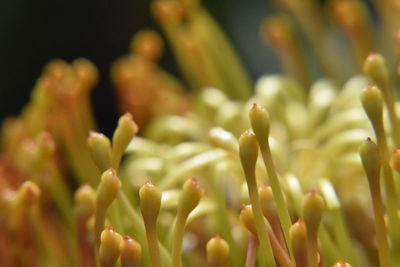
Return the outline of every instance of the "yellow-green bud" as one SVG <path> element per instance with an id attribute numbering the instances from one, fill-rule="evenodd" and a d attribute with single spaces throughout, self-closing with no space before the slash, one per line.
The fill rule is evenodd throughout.
<path id="1" fill-rule="evenodd" d="M 15 199 L 15 204 L 19 207 L 29 207 L 33 205 L 37 202 L 40 197 L 41 193 L 41 191 L 37 184 L 30 181 L 25 181 L 19 188 L 16 194 Z"/>
<path id="2" fill-rule="evenodd" d="M 215 236 L 217 237 L 212 238 L 208 241 L 206 246 L 207 256 L 207 266 L 210 267 L 221 267 L 228 266 L 229 245 L 228 244 L 225 240 L 218 236 Z"/>
<path id="3" fill-rule="evenodd" d="M 103 172 L 109 168 L 111 167 L 111 159 L 112 155 L 111 148 L 111 144 L 109 138 L 102 134 L 97 132 L 91 131 L 88 138 L 88 143 L 91 153 L 93 159 L 95 163 L 101 172 Z"/>
<path id="4" fill-rule="evenodd" d="M 239 141 L 239 149 L 241 162 L 245 173 L 251 173 L 255 171 L 255 166 L 257 161 L 258 155 L 258 143 L 255 135 L 249 131 L 246 131 L 240 136 Z M 247 179 L 248 175 L 246 175 Z"/>
<path id="5" fill-rule="evenodd" d="M 121 263 L 121 267 L 136 267 L 140 266 L 142 250 L 141 245 L 137 242 L 128 236 L 126 236 L 121 240 L 120 245 Z"/>
<path id="6" fill-rule="evenodd" d="M 120 244 L 122 240 L 122 239 L 121 235 L 114 231 L 111 226 L 107 226 L 106 229 L 102 231 L 101 236 L 101 242 L 99 252 L 99 258 L 100 266 L 103 267 L 114 267 L 120 255 Z"/>
<path id="7" fill-rule="evenodd" d="M 335 267 L 352 267 L 352 265 L 351 265 L 345 261 L 343 260 L 342 260 L 338 262 L 334 265 L 332 266 Z"/>
<path id="8" fill-rule="evenodd" d="M 180 196 L 178 207 L 178 212 L 181 212 L 183 215 L 187 216 L 199 203 L 202 196 L 204 192 L 197 180 L 197 179 L 193 178 L 188 180 L 184 183 L 182 192 Z"/>
<path id="9" fill-rule="evenodd" d="M 379 54 L 375 53 L 370 53 L 364 62 L 363 69 L 364 73 L 371 78 L 372 81 L 382 89 L 386 88 L 388 85 L 388 72 L 384 58 Z"/>
<path id="10" fill-rule="evenodd" d="M 305 195 L 303 199 L 303 216 L 305 224 L 306 224 L 307 230 L 310 233 L 317 234 L 318 230 L 322 217 L 325 208 L 325 204 L 323 198 L 314 190 L 312 190 L 312 191 Z"/>
<path id="11" fill-rule="evenodd" d="M 108 207 L 116 197 L 118 192 L 119 192 L 121 186 L 121 182 L 119 178 L 118 178 L 114 169 L 111 168 L 107 170 L 102 174 L 100 183 L 97 190 L 97 196 L 96 200 L 98 209 L 107 209 Z"/>
<path id="12" fill-rule="evenodd" d="M 290 227 L 289 234 L 291 242 L 292 249 L 296 263 L 296 267 L 307 267 L 307 256 L 308 258 L 307 249 L 307 232 L 305 224 L 303 220 L 301 219 L 300 219 Z"/>
<path id="13" fill-rule="evenodd" d="M 269 221 L 272 216 L 277 216 L 277 210 L 272 190 L 270 186 L 268 186 L 262 185 L 264 186 L 260 186 L 258 191 L 261 205 L 264 216 L 265 216 Z"/>
<path id="14" fill-rule="evenodd" d="M 253 105 L 249 112 L 249 115 L 252 128 L 256 136 L 257 136 L 258 142 L 267 142 L 268 140 L 270 129 L 270 120 L 268 112 L 263 108 L 257 105 L 258 104 L 253 104 Z"/>
<path id="15" fill-rule="evenodd" d="M 153 183 L 148 182 L 141 187 L 139 191 L 140 201 L 140 207 L 143 218 L 145 222 L 155 222 L 157 218 L 160 209 L 161 201 L 161 195 L 162 195 L 159 189 L 152 184 Z"/>
<path id="16" fill-rule="evenodd" d="M 379 188 L 379 181 L 381 165 L 379 150 L 378 146 L 369 138 L 359 147 L 359 152 L 364 169 L 369 181 L 370 186 L 374 187 Z"/>
<path id="17" fill-rule="evenodd" d="M 377 124 L 381 123 L 382 118 L 383 104 L 383 100 L 381 92 L 377 87 L 371 85 L 367 85 L 362 92 L 361 97 L 361 101 L 364 109 L 366 113 L 373 125 L 377 125 Z"/>
<path id="18" fill-rule="evenodd" d="M 130 113 L 126 113 L 122 116 L 121 116 L 118 122 L 118 126 L 114 132 L 112 140 L 113 148 L 112 146 L 113 152 L 113 156 L 116 157 L 121 157 L 125 150 L 128 145 L 132 139 L 137 133 L 138 132 L 138 128 L 137 124 L 133 121 L 132 116 Z"/>
<path id="19" fill-rule="evenodd" d="M 245 226 L 247 230 L 255 236 L 257 237 L 257 232 L 254 223 L 254 216 L 251 205 L 242 205 L 242 208 L 240 214 L 240 219 L 241 223 Z"/>
<path id="20" fill-rule="evenodd" d="M 96 202 L 96 191 L 89 185 L 85 184 L 85 185 L 80 186 L 75 193 L 75 212 L 80 216 L 88 217 L 94 214 L 95 210 Z"/>

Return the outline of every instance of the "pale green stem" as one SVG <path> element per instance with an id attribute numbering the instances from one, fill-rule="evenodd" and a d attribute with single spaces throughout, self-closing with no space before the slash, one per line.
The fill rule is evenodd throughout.
<path id="1" fill-rule="evenodd" d="M 258 194 L 258 188 L 256 182 L 255 171 L 251 170 L 246 173 L 249 177 L 247 177 L 248 190 L 251 203 L 254 215 L 254 221 L 257 233 L 258 238 L 260 243 L 260 254 L 259 252 L 260 266 L 262 267 L 266 266 L 267 267 L 275 267 L 276 265 L 273 254 L 271 245 L 269 239 L 267 227 L 264 221 L 264 216 L 263 216 Z"/>
<path id="2" fill-rule="evenodd" d="M 400 266 L 400 254 L 395 252 L 400 251 L 400 228 L 398 227 L 400 224 L 400 220 L 398 216 L 397 209 L 399 203 L 399 198 L 397 194 L 394 180 L 392 171 L 389 164 L 389 155 L 386 137 L 384 129 L 382 119 L 377 125 L 373 124 L 373 126 L 376 136 L 381 158 L 383 173 L 384 184 L 386 192 L 387 201 L 386 202 L 388 221 L 389 234 L 392 246 L 392 256 L 393 262 L 395 266 Z"/>
<path id="3" fill-rule="evenodd" d="M 294 259 L 293 254 L 291 247 L 291 242 L 289 236 L 289 230 L 292 224 L 288 209 L 287 209 L 280 183 L 277 176 L 272 157 L 268 141 L 260 141 L 260 148 L 263 160 L 268 174 L 270 185 L 272 189 L 277 208 L 278 213 L 282 226 L 282 231 L 283 231 L 290 257 L 292 260 Z"/>

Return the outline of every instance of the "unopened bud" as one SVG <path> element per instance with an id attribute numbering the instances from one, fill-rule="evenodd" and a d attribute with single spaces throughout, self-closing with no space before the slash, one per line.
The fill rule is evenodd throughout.
<path id="1" fill-rule="evenodd" d="M 137 124 L 133 121 L 131 113 L 127 113 L 119 118 L 118 125 L 113 135 L 113 143 L 112 147 L 114 160 L 117 160 L 118 162 L 114 162 L 114 164 L 118 163 L 119 165 L 119 161 L 133 137 L 137 134 L 138 130 Z M 113 167 L 118 167 L 117 165 Z"/>
<path id="2" fill-rule="evenodd" d="M 41 193 L 40 189 L 37 184 L 34 183 L 30 181 L 25 181 L 19 188 L 15 197 L 15 202 L 17 206 L 22 207 L 29 207 L 33 205 L 37 202 L 40 197 Z"/>
<path id="3" fill-rule="evenodd" d="M 338 262 L 334 265 L 332 266 L 335 267 L 352 267 L 352 265 L 351 265 L 345 261 L 342 260 Z"/>
<path id="4" fill-rule="evenodd" d="M 377 87 L 371 85 L 367 85 L 367 86 L 362 92 L 361 97 L 361 101 L 364 109 L 368 117 L 373 125 L 381 124 L 382 118 L 383 104 L 383 100 L 381 92 Z"/>
<path id="5" fill-rule="evenodd" d="M 80 216 L 88 217 L 94 214 L 95 210 L 96 202 L 96 191 L 89 185 L 85 184 L 85 185 L 80 186 L 75 193 L 75 210 L 79 217 Z"/>
<path id="6" fill-rule="evenodd" d="M 290 227 L 289 234 L 291 241 L 292 249 L 296 263 L 296 267 L 307 267 L 307 232 L 305 224 L 303 220 L 301 219 L 300 219 Z"/>
<path id="7" fill-rule="evenodd" d="M 241 223 L 245 226 L 247 230 L 255 236 L 257 236 L 257 232 L 254 223 L 254 216 L 251 205 L 243 205 L 240 214 L 240 219 Z"/>
<path id="8" fill-rule="evenodd" d="M 182 192 L 180 196 L 178 207 L 178 212 L 181 212 L 186 216 L 198 205 L 202 196 L 204 192 L 197 180 L 197 179 L 193 178 L 188 180 L 184 183 Z"/>
<path id="9" fill-rule="evenodd" d="M 107 226 L 105 230 L 102 231 L 101 236 L 101 242 L 100 246 L 99 255 L 100 266 L 103 267 L 114 267 L 120 255 L 120 242 L 122 241 L 122 237 L 118 233 L 113 230 L 111 226 Z"/>
<path id="10" fill-rule="evenodd" d="M 140 207 L 144 221 L 153 222 L 155 222 L 157 218 L 160 209 L 161 201 L 161 193 L 159 189 L 152 184 L 153 183 L 148 182 L 141 187 L 139 191 L 140 201 Z"/>
<path id="11" fill-rule="evenodd" d="M 121 267 L 136 267 L 140 266 L 142 250 L 141 245 L 137 242 L 128 236 L 125 236 L 121 241 L 120 245 L 121 263 Z"/>
<path id="12" fill-rule="evenodd" d="M 228 266 L 229 245 L 228 244 L 225 240 L 218 236 L 216 236 L 208 241 L 206 246 L 207 254 L 207 266 L 210 267 L 221 267 Z"/>
<path id="13" fill-rule="evenodd" d="M 307 231 L 310 233 L 317 234 L 318 230 L 322 217 L 325 208 L 325 204 L 323 198 L 314 190 L 311 191 L 311 192 L 304 196 L 303 203 L 303 214 L 305 225 L 306 223 Z"/>
<path id="14" fill-rule="evenodd" d="M 269 141 L 268 140 L 270 129 L 270 120 L 268 112 L 263 108 L 257 105 L 258 104 L 253 104 L 253 105 L 249 112 L 249 115 L 252 128 L 256 136 L 259 143 L 265 142 Z"/>
<path id="15" fill-rule="evenodd" d="M 98 209 L 107 209 L 108 207 L 116 197 L 118 192 L 119 192 L 121 186 L 121 182 L 117 175 L 116 174 L 115 170 L 111 168 L 111 169 L 106 170 L 102 175 L 100 183 L 97 190 L 97 198 L 96 200 Z"/>
<path id="16" fill-rule="evenodd" d="M 95 163 L 101 172 L 103 172 L 109 168 L 111 167 L 111 159 L 112 155 L 111 148 L 111 144 L 109 138 L 104 135 L 103 134 L 91 131 L 88 138 L 88 143 L 91 153 L 93 159 Z"/>
<path id="17" fill-rule="evenodd" d="M 240 157 L 244 172 L 247 173 L 251 173 L 255 171 L 255 166 L 257 161 L 258 155 L 258 143 L 255 135 L 249 131 L 246 131 L 240 136 L 239 141 L 239 145 Z M 246 174 L 246 180 L 247 178 L 248 174 L 247 176 Z"/>
<path id="18" fill-rule="evenodd" d="M 388 84 L 388 72 L 384 58 L 379 54 L 375 53 L 370 53 L 364 62 L 363 69 L 365 74 L 370 77 L 374 84 L 378 86 L 382 89 L 383 89 L 387 88 Z"/>

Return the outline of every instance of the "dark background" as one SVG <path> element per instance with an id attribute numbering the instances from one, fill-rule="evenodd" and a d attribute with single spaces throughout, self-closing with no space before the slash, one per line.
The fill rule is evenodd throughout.
<path id="1" fill-rule="evenodd" d="M 144 27 L 150 27 L 160 31 L 149 12 L 149 0 L 84 0 L 78 1 L 56 0 L 0 0 L 0 122 L 7 116 L 20 113 L 21 108 L 29 99 L 30 92 L 44 65 L 51 59 L 58 58 L 70 61 L 79 57 L 84 57 L 93 61 L 100 70 L 100 81 L 92 96 L 98 123 L 103 132 L 110 133 L 116 124 L 117 117 L 112 89 L 109 80 L 109 69 L 112 62 L 120 56 L 126 53 L 130 39 L 135 32 Z M 262 0 L 245 1 L 241 0 L 208 0 L 202 2 L 226 31 L 240 55 L 253 80 L 265 73 L 280 71 L 280 67 L 271 51 L 267 51 L 260 39 L 258 33 L 261 21 L 272 11 L 267 5 L 268 1 Z M 162 66 L 175 75 L 179 77 L 180 73 L 177 69 L 171 54 L 167 52 L 161 62 Z"/>

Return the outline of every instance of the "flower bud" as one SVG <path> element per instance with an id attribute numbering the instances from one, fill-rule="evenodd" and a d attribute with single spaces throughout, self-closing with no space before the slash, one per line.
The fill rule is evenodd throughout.
<path id="1" fill-rule="evenodd" d="M 139 191 L 140 201 L 140 207 L 144 221 L 154 222 L 157 218 L 160 209 L 161 201 L 161 193 L 159 189 L 152 184 L 153 183 L 148 182 L 141 187 Z"/>
<path id="2" fill-rule="evenodd" d="M 137 124 L 133 121 L 131 113 L 126 113 L 120 117 L 117 128 L 114 132 L 112 140 L 113 140 L 113 144 L 112 148 L 114 160 L 118 161 L 113 164 L 119 164 L 120 159 L 134 136 L 138 133 L 138 128 Z M 117 166 L 113 166 L 116 168 Z"/>
<path id="3" fill-rule="evenodd" d="M 362 92 L 361 97 L 361 101 L 364 109 L 368 117 L 373 125 L 381 124 L 382 118 L 383 104 L 383 100 L 381 92 L 377 87 L 371 85 L 367 85 L 367 86 Z"/>
<path id="4" fill-rule="evenodd" d="M 99 74 L 97 69 L 95 65 L 90 61 L 86 59 L 82 58 L 77 58 L 72 64 L 78 78 L 83 85 L 89 89 L 91 88 L 97 83 Z"/>
<path id="5" fill-rule="evenodd" d="M 252 108 L 250 109 L 249 114 L 251 125 L 254 132 L 257 137 L 258 142 L 267 142 L 268 140 L 270 129 L 270 120 L 268 112 L 263 108 L 257 105 L 258 104 L 253 104 Z"/>
<path id="6" fill-rule="evenodd" d="M 228 266 L 229 245 L 228 244 L 225 240 L 218 236 L 215 236 L 217 237 L 212 238 L 208 241 L 206 246 L 207 256 L 207 266 L 210 267 L 221 267 Z"/>
<path id="7" fill-rule="evenodd" d="M 378 86 L 382 89 L 383 89 L 387 88 L 388 84 L 388 72 L 386 64 L 384 59 L 381 54 L 375 53 L 370 53 L 364 62 L 363 69 L 364 73 L 368 76 L 370 77 L 374 84 Z"/>
<path id="8" fill-rule="evenodd" d="M 136 33 L 130 45 L 131 51 L 148 61 L 152 62 L 156 62 L 162 54 L 163 50 L 163 42 L 158 33 L 154 31 L 149 29 L 145 29 L 140 31 Z"/>
<path id="9" fill-rule="evenodd" d="M 200 186 L 197 180 L 198 179 L 193 178 L 188 180 L 184 183 L 182 192 L 180 196 L 178 207 L 178 212 L 181 212 L 183 215 L 188 216 L 188 215 L 198 204 L 204 192 L 202 188 Z"/>
<path id="10" fill-rule="evenodd" d="M 305 224 L 303 220 L 301 219 L 300 219 L 290 227 L 289 234 L 291 241 L 292 249 L 296 263 L 296 267 L 307 267 L 307 232 Z"/>
<path id="11" fill-rule="evenodd" d="M 261 205 L 264 216 L 271 222 L 271 219 L 276 217 L 277 216 L 277 210 L 273 194 L 271 187 L 263 185 L 264 186 L 260 186 L 258 191 Z"/>
<path id="12" fill-rule="evenodd" d="M 323 198 L 314 190 L 311 191 L 311 192 L 304 196 L 303 201 L 303 213 L 304 221 L 306 225 L 307 229 L 308 232 L 316 235 L 318 233 L 318 229 L 321 221 L 323 212 L 325 208 L 325 204 Z"/>
<path id="13" fill-rule="evenodd" d="M 75 212 L 79 215 L 77 216 L 89 217 L 94 214 L 95 210 L 96 202 L 96 191 L 89 185 L 85 184 L 85 185 L 80 186 L 75 193 Z"/>
<path id="14" fill-rule="evenodd" d="M 245 173 L 250 173 L 255 171 L 255 166 L 257 161 L 258 153 L 258 145 L 257 140 L 255 135 L 249 131 L 246 131 L 240 136 L 239 141 L 239 149 L 241 162 Z M 246 177 L 247 179 L 247 174 Z"/>
<path id="15" fill-rule="evenodd" d="M 37 184 L 30 181 L 25 181 L 19 188 L 16 194 L 15 199 L 15 204 L 19 207 L 29 207 L 35 204 L 39 200 L 41 193 L 41 191 Z"/>
<path id="16" fill-rule="evenodd" d="M 102 173 L 106 170 L 111 167 L 111 159 L 112 155 L 111 150 L 111 146 L 109 138 L 102 134 L 97 132 L 91 131 L 88 138 L 88 143 L 91 153 L 93 159 L 96 165 Z"/>
<path id="17" fill-rule="evenodd" d="M 142 250 L 141 245 L 137 242 L 128 236 L 126 236 L 121 240 L 120 245 L 121 263 L 121 267 L 136 267 L 140 266 Z"/>
<path id="18" fill-rule="evenodd" d="M 121 182 L 116 173 L 114 169 L 111 168 L 107 170 L 102 174 L 100 183 L 97 190 L 97 198 L 96 200 L 98 209 L 107 209 L 112 202 L 116 197 L 118 192 L 119 192 L 121 186 Z"/>
<path id="19" fill-rule="evenodd" d="M 111 226 L 107 226 L 105 230 L 102 231 L 101 236 L 101 242 L 100 246 L 99 255 L 100 266 L 103 267 L 114 267 L 120 255 L 120 244 L 122 240 L 122 237 L 118 233 L 113 230 Z"/>
<path id="20" fill-rule="evenodd" d="M 254 216 L 251 205 L 242 205 L 242 208 L 240 214 L 240 219 L 241 223 L 245 226 L 247 230 L 255 236 L 257 236 L 257 232 L 254 223 Z"/>
<path id="21" fill-rule="evenodd" d="M 352 267 L 352 265 L 351 265 L 345 261 L 342 260 L 338 262 L 334 265 L 332 266 L 335 267 Z"/>

